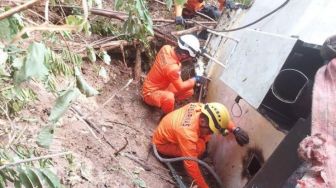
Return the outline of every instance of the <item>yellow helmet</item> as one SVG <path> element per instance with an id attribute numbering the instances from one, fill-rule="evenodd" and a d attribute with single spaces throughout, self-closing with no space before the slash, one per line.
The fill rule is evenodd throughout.
<path id="1" fill-rule="evenodd" d="M 204 105 L 203 106 L 201 110 L 203 114 L 204 113 L 208 118 L 209 120 L 209 126 L 213 133 L 220 133 L 224 135 L 228 133 L 227 129 L 230 122 L 230 117 L 229 113 L 227 109 L 223 104 L 219 103 L 208 103 Z"/>

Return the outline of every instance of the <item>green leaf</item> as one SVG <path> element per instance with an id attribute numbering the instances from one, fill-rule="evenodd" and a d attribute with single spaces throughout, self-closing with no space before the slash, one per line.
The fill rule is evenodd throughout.
<path id="1" fill-rule="evenodd" d="M 81 25 L 84 21 L 84 20 L 83 16 L 75 15 L 69 15 L 71 16 L 67 16 L 66 19 L 66 24 L 71 25 L 77 26 L 81 26 Z"/>
<path id="2" fill-rule="evenodd" d="M 21 184 L 23 184 L 25 188 L 33 188 L 34 186 L 33 184 L 24 170 L 20 168 L 17 168 L 17 169 L 19 173 L 19 177 Z"/>
<path id="3" fill-rule="evenodd" d="M 120 10 L 121 6 L 122 8 L 123 2 L 125 0 L 115 0 L 115 8 L 116 10 Z"/>
<path id="4" fill-rule="evenodd" d="M 173 0 L 166 0 L 166 5 L 169 11 L 171 10 L 173 4 Z"/>
<path id="5" fill-rule="evenodd" d="M 10 75 L 6 70 L 6 62 L 8 58 L 8 53 L 3 51 L 3 49 L 0 49 L 0 76 L 10 76 Z"/>
<path id="6" fill-rule="evenodd" d="M 5 188 L 5 184 L 4 179 L 0 173 L 0 188 Z"/>
<path id="7" fill-rule="evenodd" d="M 47 181 L 49 186 L 53 188 L 60 188 L 61 186 L 59 178 L 51 171 L 48 169 L 41 169 L 42 174 L 43 174 Z"/>
<path id="8" fill-rule="evenodd" d="M 38 176 L 32 169 L 28 168 L 25 171 L 28 177 L 31 181 L 34 186 L 34 188 L 43 188 L 43 184 L 39 177 Z"/>
<path id="9" fill-rule="evenodd" d="M 78 67 L 75 67 L 75 74 L 77 87 L 78 87 L 80 91 L 88 97 L 89 97 L 99 94 L 99 92 L 88 84 L 83 77 Z"/>
<path id="10" fill-rule="evenodd" d="M 94 50 L 93 47 L 87 47 L 87 55 L 89 59 L 92 63 L 96 62 L 96 55 Z"/>
<path id="11" fill-rule="evenodd" d="M 18 180 L 14 182 L 14 187 L 17 188 L 21 188 L 22 186 L 21 187 L 21 182 Z"/>
<path id="12" fill-rule="evenodd" d="M 10 17 L 6 18 L 2 20 L 0 20 L 0 39 L 10 40 L 11 39 L 24 27 L 23 20 L 22 22 L 21 16 L 17 15 L 19 14 L 15 14 Z"/>
<path id="13" fill-rule="evenodd" d="M 44 44 L 40 43 L 33 42 L 29 47 L 28 49 L 28 53 L 25 61 L 23 65 L 20 69 L 20 70 L 16 72 L 15 77 L 15 82 L 20 83 L 33 77 L 35 77 L 39 79 L 42 79 L 49 74 L 48 70 L 44 63 L 44 59 L 46 51 L 46 48 Z"/>
<path id="14" fill-rule="evenodd" d="M 145 181 L 139 178 L 135 178 L 137 179 L 133 179 L 133 183 L 138 187 L 145 188 L 147 187 Z"/>
<path id="15" fill-rule="evenodd" d="M 37 144 L 42 147 L 45 148 L 49 148 L 49 147 L 51 144 L 53 140 L 54 132 L 54 126 L 47 126 L 43 128 L 40 132 L 37 137 Z"/>
<path id="16" fill-rule="evenodd" d="M 104 63 L 108 64 L 109 65 L 110 65 L 111 59 L 109 55 L 108 55 L 106 51 L 101 51 L 103 52 L 100 52 L 99 56 L 103 59 Z"/>
<path id="17" fill-rule="evenodd" d="M 43 186 L 41 187 L 46 187 L 43 185 L 48 185 L 45 177 L 42 173 L 40 169 L 36 168 L 32 168 L 28 169 L 30 170 L 32 174 L 34 174 L 39 182 L 38 184 Z"/>
<path id="18" fill-rule="evenodd" d="M 73 100 L 74 100 L 79 96 L 80 92 L 77 88 L 73 88 L 68 90 L 64 93 L 64 94 L 58 97 L 54 106 L 51 111 L 49 118 L 49 121 L 56 123 L 66 111 L 67 111 L 71 104 Z"/>

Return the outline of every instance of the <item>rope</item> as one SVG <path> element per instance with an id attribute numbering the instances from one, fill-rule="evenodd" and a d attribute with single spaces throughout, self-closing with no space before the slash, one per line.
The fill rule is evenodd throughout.
<path id="1" fill-rule="evenodd" d="M 201 160 L 198 159 L 194 157 L 184 157 L 168 158 L 164 158 L 160 156 L 156 148 L 155 144 L 153 144 L 153 150 L 156 157 L 159 161 L 166 163 L 170 163 L 180 161 L 189 160 L 194 161 L 200 164 L 207 169 L 216 180 L 217 182 L 220 186 L 222 188 L 224 187 L 222 182 L 221 180 L 214 170 L 207 164 Z"/>

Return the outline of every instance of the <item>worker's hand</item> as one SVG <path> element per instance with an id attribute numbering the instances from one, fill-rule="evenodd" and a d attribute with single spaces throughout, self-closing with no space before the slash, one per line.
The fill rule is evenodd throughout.
<path id="1" fill-rule="evenodd" d="M 241 146 L 243 146 L 249 143 L 249 137 L 247 133 L 239 127 L 238 127 L 234 129 L 233 133 L 236 139 L 237 143 Z"/>
<path id="2" fill-rule="evenodd" d="M 206 83 L 208 79 L 206 77 L 202 76 L 195 76 L 194 78 L 196 82 L 196 83 L 201 84 L 205 84 Z"/>
<path id="3" fill-rule="evenodd" d="M 175 23 L 176 25 L 185 26 L 185 22 L 186 22 L 184 18 L 181 16 L 176 16 L 175 21 Z"/>

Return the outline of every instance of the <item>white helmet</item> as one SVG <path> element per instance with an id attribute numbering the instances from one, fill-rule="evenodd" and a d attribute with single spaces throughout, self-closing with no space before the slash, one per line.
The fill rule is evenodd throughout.
<path id="1" fill-rule="evenodd" d="M 189 34 L 185 34 L 187 35 L 183 35 L 178 38 L 178 44 L 179 48 L 183 49 L 188 51 L 190 56 L 193 57 L 195 57 L 198 52 L 199 54 L 200 50 L 200 43 L 196 36 Z"/>

